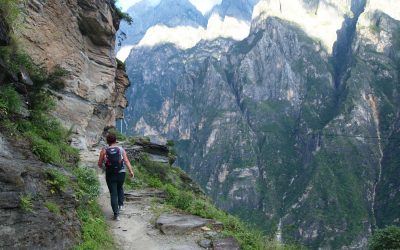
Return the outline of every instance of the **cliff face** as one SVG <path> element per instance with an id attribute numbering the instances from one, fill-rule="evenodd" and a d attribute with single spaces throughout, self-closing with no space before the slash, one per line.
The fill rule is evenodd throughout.
<path id="1" fill-rule="evenodd" d="M 399 18 L 378 10 L 373 1 L 369 1 L 363 13 L 365 1 L 293 1 L 306 10 L 301 24 L 293 25 L 296 20 L 282 20 L 294 15 L 289 5 L 272 0 L 261 2 L 266 6 L 258 6 L 263 15 L 255 20 L 250 36 L 241 42 L 234 42 L 221 49 L 217 43 L 209 42 L 185 51 L 177 49 L 171 45 L 163 45 L 152 48 L 139 48 L 133 51 L 127 61 L 129 75 L 134 84 L 130 94 L 135 104 L 126 111 L 125 127 L 128 133 L 149 135 L 158 140 L 175 139 L 181 156 L 179 163 L 201 185 L 220 207 L 240 215 L 268 230 L 275 231 L 287 241 L 299 240 L 312 249 L 365 248 L 368 237 L 374 228 L 399 223 L 399 215 L 395 208 L 399 203 L 398 161 L 399 81 Z M 318 21 L 325 20 L 324 12 L 339 17 L 331 22 L 333 32 L 339 31 L 335 41 L 331 39 L 301 28 L 311 20 Z M 214 48 L 220 48 L 197 55 L 203 48 Z M 399 5 L 392 2 L 391 9 Z"/>
<path id="2" fill-rule="evenodd" d="M 73 143 L 75 147 L 85 148 L 98 140 L 105 127 L 114 125 L 115 119 L 123 117 L 122 110 L 127 104 L 124 93 L 129 84 L 127 76 L 123 69 L 117 67 L 114 55 L 115 35 L 119 22 L 114 9 L 107 0 L 73 0 L 69 1 L 43 0 L 28 0 L 23 3 L 24 21 L 14 34 L 19 53 L 26 52 L 36 64 L 41 64 L 51 72 L 59 66 L 69 72 L 65 78 L 66 88 L 59 91 L 50 90 L 57 100 L 57 108 L 52 114 L 60 119 L 63 126 L 73 128 Z M 42 144 L 38 146 L 32 142 L 21 138 L 22 134 L 10 132 L 3 123 L 0 133 L 0 249 L 71 249 L 81 242 L 85 229 L 78 217 L 77 209 L 89 201 L 80 188 L 74 175 L 60 165 L 75 164 L 77 156 L 74 152 L 58 155 L 57 140 L 64 140 L 62 131 L 45 131 L 57 133 L 56 139 L 50 142 L 30 131 Z M 29 73 L 22 68 L 17 69 L 22 73 L 16 74 L 11 72 L 3 58 L 0 61 L 0 86 L 9 84 L 25 95 L 35 85 L 23 79 L 29 79 Z M 27 110 L 25 103 L 19 113 L 8 117 L 6 112 L 0 113 L 2 121 L 8 121 L 10 127 L 14 129 L 23 123 L 35 130 L 28 118 L 33 120 L 33 111 Z M 0 46 L 9 45 L 9 27 L 4 20 L 0 9 Z M 39 160 L 38 148 L 48 155 L 55 154 L 61 159 L 74 155 L 74 159 L 64 159 L 60 161 L 41 159 L 58 164 L 48 164 Z M 55 124 L 54 127 L 44 125 L 45 130 L 58 129 L 58 124 L 47 118 L 45 122 Z M 65 151 L 70 150 L 65 141 Z M 43 148 L 43 144 L 47 142 L 50 146 Z M 22 92 L 19 86 L 24 86 Z"/>
<path id="3" fill-rule="evenodd" d="M 127 77 L 120 72 L 116 73 L 117 67 L 114 54 L 115 36 L 119 23 L 114 10 L 110 6 L 109 1 L 77 0 L 59 1 L 52 0 L 48 1 L 26 1 L 26 17 L 23 28 L 18 35 L 18 39 L 22 45 L 23 49 L 38 63 L 43 63 L 50 71 L 57 65 L 69 72 L 66 78 L 66 88 L 56 94 L 58 98 L 57 108 L 55 115 L 62 120 L 67 127 L 72 127 L 74 134 L 73 143 L 75 147 L 83 148 L 96 142 L 104 127 L 114 125 L 116 119 L 121 118 L 122 110 L 127 104 L 126 100 L 123 94 L 128 85 Z"/>

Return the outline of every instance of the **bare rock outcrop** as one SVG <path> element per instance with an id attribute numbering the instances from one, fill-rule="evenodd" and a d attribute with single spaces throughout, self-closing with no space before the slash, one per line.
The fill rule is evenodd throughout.
<path id="1" fill-rule="evenodd" d="M 116 119 L 122 116 L 122 110 L 127 104 L 124 94 L 125 89 L 129 85 L 126 74 L 118 70 L 114 54 L 115 34 L 119 24 L 119 20 L 109 1 L 79 0 L 55 1 L 31 0 L 26 3 L 26 15 L 24 27 L 17 36 L 24 50 L 38 63 L 43 63 L 50 72 L 58 65 L 68 72 L 65 89 L 56 93 L 58 101 L 57 109 L 55 114 L 68 127 L 72 127 L 75 134 L 73 140 L 74 147 L 85 148 L 97 141 L 105 126 L 114 126 Z"/>
<path id="2" fill-rule="evenodd" d="M 48 182 L 47 171 L 56 169 L 61 170 L 55 166 L 40 162 L 30 151 L 29 146 L 23 143 L 10 141 L 0 134 L 0 249 L 71 249 L 79 242 L 81 235 L 81 229 L 80 222 L 74 209 L 78 205 L 74 197 L 73 189 L 69 187 L 63 192 L 54 191 Z M 49 210 L 46 206 L 46 202 L 50 202 L 60 208 L 60 213 L 56 213 Z"/>

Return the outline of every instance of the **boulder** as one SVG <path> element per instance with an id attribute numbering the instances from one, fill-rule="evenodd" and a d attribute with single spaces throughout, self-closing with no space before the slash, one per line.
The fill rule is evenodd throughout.
<path id="1" fill-rule="evenodd" d="M 214 241 L 213 244 L 213 249 L 216 250 L 240 250 L 240 246 L 238 241 L 233 237 L 228 237 L 220 239 Z"/>
<path id="2" fill-rule="evenodd" d="M 163 234 L 170 235 L 180 235 L 189 233 L 198 230 L 200 230 L 203 226 L 216 223 L 215 221 L 210 219 L 206 219 L 196 216 L 191 215 L 175 214 L 163 214 L 156 220 L 156 227 L 160 229 Z"/>

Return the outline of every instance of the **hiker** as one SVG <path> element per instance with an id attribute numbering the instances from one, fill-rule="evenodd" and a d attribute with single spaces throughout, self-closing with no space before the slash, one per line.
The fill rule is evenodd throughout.
<path id="1" fill-rule="evenodd" d="M 103 168 L 104 163 L 106 170 L 106 182 L 110 193 L 111 205 L 114 215 L 113 220 L 119 220 L 119 212 L 124 210 L 124 194 L 123 187 L 125 176 L 126 171 L 125 166 L 127 166 L 129 170 L 130 177 L 134 177 L 133 169 L 127 155 L 126 151 L 121 147 L 117 145 L 116 136 L 113 134 L 108 134 L 106 139 L 108 146 L 102 149 L 100 153 L 98 164 L 99 168 Z"/>

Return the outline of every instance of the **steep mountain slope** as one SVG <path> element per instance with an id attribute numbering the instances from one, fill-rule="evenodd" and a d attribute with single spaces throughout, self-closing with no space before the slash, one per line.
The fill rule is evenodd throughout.
<path id="1" fill-rule="evenodd" d="M 219 4 L 217 5 L 206 15 L 209 16 L 216 13 L 217 14 L 222 17 L 228 16 L 233 17 L 234 17 L 240 20 L 251 21 L 254 6 L 260 1 L 258 0 L 224 0 Z"/>
<path id="2" fill-rule="evenodd" d="M 291 22 L 271 17 L 273 9 L 258 8 L 262 15 L 254 22 L 250 36 L 241 42 L 235 43 L 223 55 L 196 56 L 203 44 L 189 51 L 183 51 L 167 45 L 133 51 L 127 62 L 129 76 L 134 84 L 129 98 L 134 103 L 126 112 L 125 126 L 128 133 L 149 135 L 158 140 L 176 139 L 181 156 L 178 163 L 204 187 L 219 206 L 242 216 L 271 232 L 277 230 L 286 241 L 299 240 L 311 248 L 366 248 L 367 238 L 375 227 L 399 223 L 399 214 L 395 210 L 399 203 L 397 153 L 398 149 L 399 92 L 398 31 L 399 21 L 373 8 L 373 1 L 367 3 L 367 11 L 362 13 L 365 1 L 353 1 L 351 7 L 346 1 L 334 4 L 329 1 L 304 1 L 305 9 L 317 8 L 318 13 L 325 13 L 321 6 L 328 5 L 338 13 L 354 12 L 351 17 L 340 17 L 343 26 L 331 26 L 341 28 L 332 56 L 322 40 L 316 39 L 318 33 L 306 33 Z M 291 13 L 283 11 L 278 16 L 284 18 Z M 272 1 L 264 1 L 272 8 Z"/>
<path id="3" fill-rule="evenodd" d="M 116 51 L 123 49 L 136 44 L 141 40 L 149 28 L 156 25 L 163 25 L 168 27 L 185 26 L 190 26 L 195 28 L 200 27 L 204 27 L 207 25 L 207 21 L 199 11 L 187 0 L 164 0 L 152 2 L 147 0 L 143 0 L 128 9 L 128 14 L 132 17 L 134 24 L 132 27 L 125 22 L 122 22 L 121 26 L 117 34 L 120 40 L 118 46 L 116 46 Z"/>

